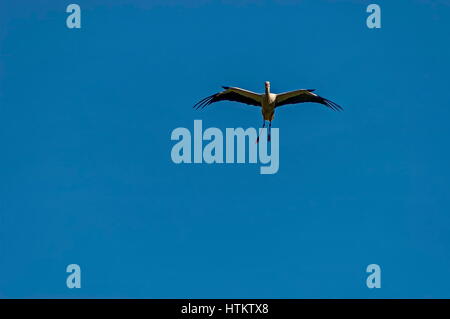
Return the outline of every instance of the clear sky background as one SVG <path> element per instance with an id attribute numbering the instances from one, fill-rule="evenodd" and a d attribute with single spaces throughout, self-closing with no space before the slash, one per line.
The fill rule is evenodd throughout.
<path id="1" fill-rule="evenodd" d="M 450 1 L 374 1 L 382 6 L 382 29 L 371 30 L 366 27 L 368 1 L 113 1 L 76 1 L 82 8 L 82 29 L 67 29 L 65 8 L 71 1 L 0 1 L 0 298 L 79 298 L 411 298 L 450 297 L 450 153 L 448 145 L 450 134 L 449 56 Z M 198 113 L 191 108 L 197 100 L 218 91 L 223 84 L 263 92 L 265 80 L 271 81 L 273 93 L 309 87 L 346 108 L 341 114 L 315 104 L 280 107 L 272 124 L 280 129 L 280 169 L 276 175 L 259 175 L 259 165 L 175 165 L 171 160 L 171 131 L 179 126 L 192 129 L 194 119 L 202 119 L 204 127 L 260 127 L 259 109 L 225 101 Z M 82 289 L 67 289 L 65 267 L 74 262 L 82 268 Z M 366 266 L 375 262 L 382 268 L 382 289 L 366 288 Z"/>

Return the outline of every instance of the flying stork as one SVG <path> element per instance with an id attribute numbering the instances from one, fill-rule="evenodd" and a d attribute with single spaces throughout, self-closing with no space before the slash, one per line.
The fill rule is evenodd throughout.
<path id="1" fill-rule="evenodd" d="M 270 140 L 270 134 L 271 124 L 274 117 L 275 109 L 280 106 L 307 102 L 320 103 L 335 111 L 339 111 L 343 110 L 342 107 L 329 100 L 319 96 L 314 93 L 315 89 L 302 89 L 278 94 L 270 93 L 270 81 L 265 81 L 265 93 L 260 94 L 237 87 L 229 87 L 223 86 L 224 91 L 214 94 L 203 99 L 194 105 L 194 109 L 201 109 L 213 103 L 226 100 L 229 101 L 234 101 L 251 105 L 257 106 L 262 108 L 263 123 L 262 128 L 264 128 L 267 120 L 269 122 L 268 142 Z M 259 143 L 259 133 L 256 142 Z"/>

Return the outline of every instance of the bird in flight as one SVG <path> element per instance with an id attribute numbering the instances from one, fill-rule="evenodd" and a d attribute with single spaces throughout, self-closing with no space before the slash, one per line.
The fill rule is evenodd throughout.
<path id="1" fill-rule="evenodd" d="M 295 104 L 309 102 L 318 103 L 322 104 L 331 109 L 337 111 L 343 110 L 342 107 L 329 100 L 319 96 L 312 92 L 316 89 L 302 89 L 278 94 L 270 93 L 270 81 L 265 81 L 265 93 L 260 94 L 237 87 L 229 87 L 223 86 L 224 91 L 214 94 L 203 99 L 194 105 L 194 109 L 201 109 L 213 103 L 221 101 L 234 101 L 250 105 L 261 107 L 263 122 L 262 128 L 264 128 L 267 120 L 269 123 L 268 141 L 270 141 L 270 134 L 271 124 L 274 117 L 275 109 L 278 107 L 289 104 Z M 256 142 L 259 143 L 259 133 Z"/>

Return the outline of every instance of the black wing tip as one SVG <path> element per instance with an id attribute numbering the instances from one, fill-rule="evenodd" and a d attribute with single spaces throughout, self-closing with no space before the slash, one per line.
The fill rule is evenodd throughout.
<path id="1" fill-rule="evenodd" d="M 194 105 L 193 108 L 197 109 L 195 110 L 202 109 L 208 105 L 214 102 L 212 101 L 217 94 L 213 94 L 213 95 L 206 97 L 201 100 Z"/>
<path id="2" fill-rule="evenodd" d="M 221 93 L 222 92 L 219 92 L 204 98 L 198 102 L 192 107 L 196 109 L 196 110 L 201 109 L 202 109 L 208 105 L 214 103 L 213 99 Z M 221 86 L 226 90 L 230 88 L 231 87 L 226 86 Z"/>
<path id="3" fill-rule="evenodd" d="M 326 105 L 327 106 L 333 110 L 336 111 L 340 112 L 345 110 L 339 105 L 334 102 L 327 99 L 324 99 L 324 101 Z"/>

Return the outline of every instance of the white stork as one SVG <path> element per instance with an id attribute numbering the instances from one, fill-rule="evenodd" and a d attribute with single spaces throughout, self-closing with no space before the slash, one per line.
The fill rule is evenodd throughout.
<path id="1" fill-rule="evenodd" d="M 312 93 L 315 89 L 302 89 L 278 94 L 270 93 L 270 82 L 266 81 L 265 84 L 265 93 L 260 94 L 236 87 L 228 87 L 222 86 L 225 90 L 207 97 L 201 100 L 193 106 L 197 109 L 203 109 L 204 107 L 213 103 L 226 100 L 239 102 L 247 104 L 261 107 L 263 122 L 262 128 L 264 128 L 267 120 L 269 122 L 269 126 L 268 141 L 270 141 L 270 135 L 271 123 L 274 118 L 275 108 L 283 105 L 310 102 L 322 104 L 333 110 L 338 111 L 343 110 L 342 107 L 329 100 Z M 260 140 L 258 135 L 257 142 Z"/>

